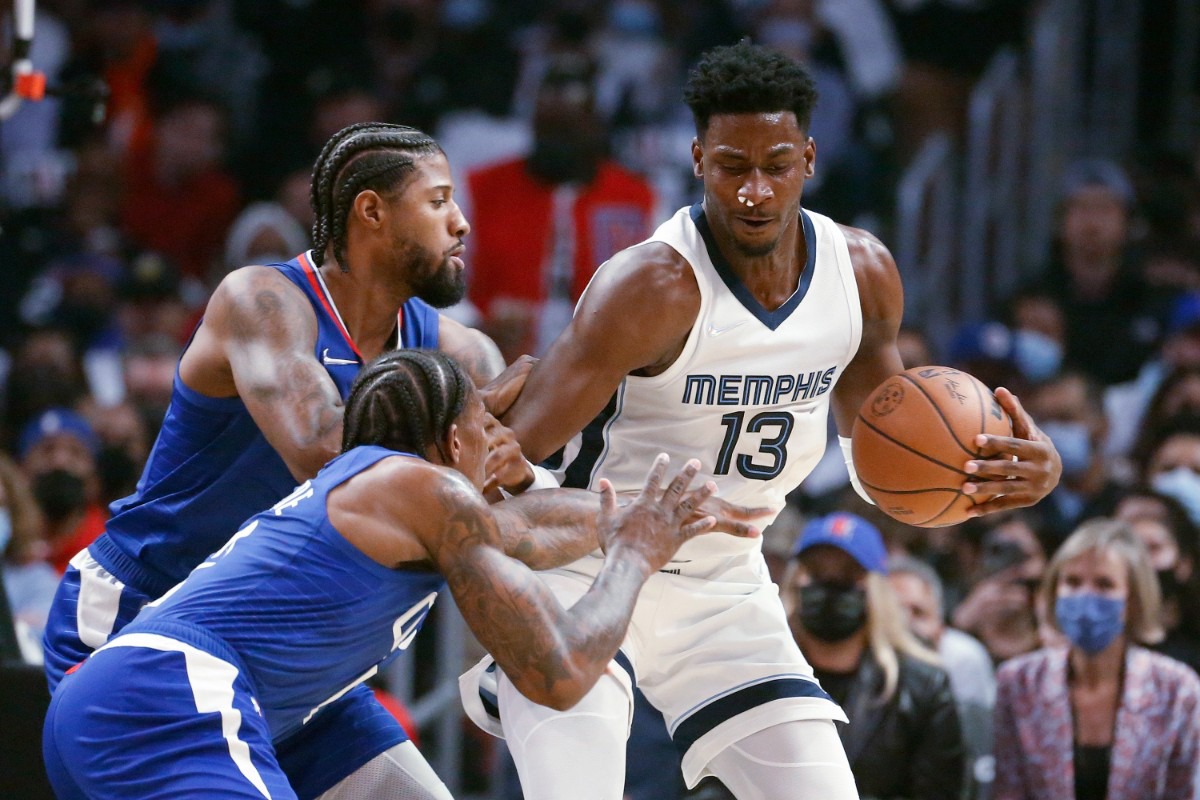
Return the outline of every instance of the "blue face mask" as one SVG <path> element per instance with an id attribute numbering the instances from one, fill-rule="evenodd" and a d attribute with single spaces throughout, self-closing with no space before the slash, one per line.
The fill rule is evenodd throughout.
<path id="1" fill-rule="evenodd" d="M 1089 655 L 1094 655 L 1106 649 L 1124 629 L 1124 619 L 1125 599 L 1109 598 L 1092 593 L 1081 593 L 1073 595 L 1057 597 L 1055 608 L 1056 619 L 1059 627 L 1071 642 Z"/>
<path id="2" fill-rule="evenodd" d="M 1062 363 L 1063 353 L 1062 346 L 1055 340 L 1039 332 L 1027 329 L 1019 329 L 1014 333 L 1013 348 L 1013 359 L 1020 372 L 1029 380 L 1036 383 L 1045 381 L 1057 375 Z"/>
<path id="3" fill-rule="evenodd" d="M 12 535 L 12 522 L 11 513 L 8 508 L 0 508 L 0 560 L 2 560 Z"/>
<path id="4" fill-rule="evenodd" d="M 1047 420 L 1040 425 L 1043 432 L 1051 439 L 1061 458 L 1064 476 L 1077 477 L 1083 475 L 1091 465 L 1092 453 L 1089 428 L 1084 423 Z"/>

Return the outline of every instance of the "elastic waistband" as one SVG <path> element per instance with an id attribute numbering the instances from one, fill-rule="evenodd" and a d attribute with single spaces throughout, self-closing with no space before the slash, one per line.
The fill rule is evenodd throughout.
<path id="1" fill-rule="evenodd" d="M 111 574 L 127 586 L 142 592 L 152 599 L 160 597 L 176 585 L 178 581 L 143 563 L 121 550 L 114 540 L 105 532 L 88 546 L 88 550 L 98 563 Z"/>
<path id="2" fill-rule="evenodd" d="M 191 645 L 233 665 L 253 685 L 253 678 L 238 654 L 227 642 L 207 629 L 189 622 L 177 620 L 150 620 L 143 623 L 130 624 L 116 638 L 128 633 L 141 633 L 158 634 Z"/>

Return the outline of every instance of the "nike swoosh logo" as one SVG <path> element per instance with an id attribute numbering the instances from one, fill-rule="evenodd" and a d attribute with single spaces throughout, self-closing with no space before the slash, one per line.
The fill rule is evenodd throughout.
<path id="1" fill-rule="evenodd" d="M 356 359 L 346 359 L 329 356 L 329 348 L 326 347 L 322 355 L 322 362 L 326 365 L 358 365 L 359 361 Z"/>
<path id="2" fill-rule="evenodd" d="M 736 323 L 720 328 L 710 324 L 708 327 L 708 334 L 711 336 L 719 336 L 742 325 L 746 324 L 747 320 L 743 320 Z"/>

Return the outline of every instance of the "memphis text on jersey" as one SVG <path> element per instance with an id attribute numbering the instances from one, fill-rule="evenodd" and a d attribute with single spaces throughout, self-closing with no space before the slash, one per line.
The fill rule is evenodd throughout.
<path id="1" fill-rule="evenodd" d="M 696 374 L 686 376 L 682 400 L 684 405 L 749 406 L 774 405 L 819 397 L 829 391 L 835 381 L 836 365 L 823 370 L 796 374 L 770 375 L 752 375 L 730 374 L 716 375 Z"/>

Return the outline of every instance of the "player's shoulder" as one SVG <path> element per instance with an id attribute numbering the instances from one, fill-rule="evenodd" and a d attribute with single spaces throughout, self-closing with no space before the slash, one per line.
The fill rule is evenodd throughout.
<path id="1" fill-rule="evenodd" d="M 242 318 L 251 321 L 272 317 L 287 316 L 295 322 L 315 321 L 315 312 L 300 288 L 286 277 L 277 268 L 260 265 L 250 265 L 232 271 L 222 279 L 213 292 L 205 312 L 205 318 L 209 323 Z"/>
<path id="2" fill-rule="evenodd" d="M 437 464 L 412 454 L 397 453 L 379 460 L 354 477 L 349 494 L 383 501 L 398 508 L 413 509 L 428 502 L 436 502 L 445 506 L 442 510 L 484 502 L 483 497 L 464 475 L 455 469 Z"/>
<path id="3" fill-rule="evenodd" d="M 861 261 L 868 263 L 888 262 L 894 264 L 890 251 L 876 235 L 864 229 L 840 223 L 834 223 L 845 239 L 852 261 L 856 262 Z"/>

